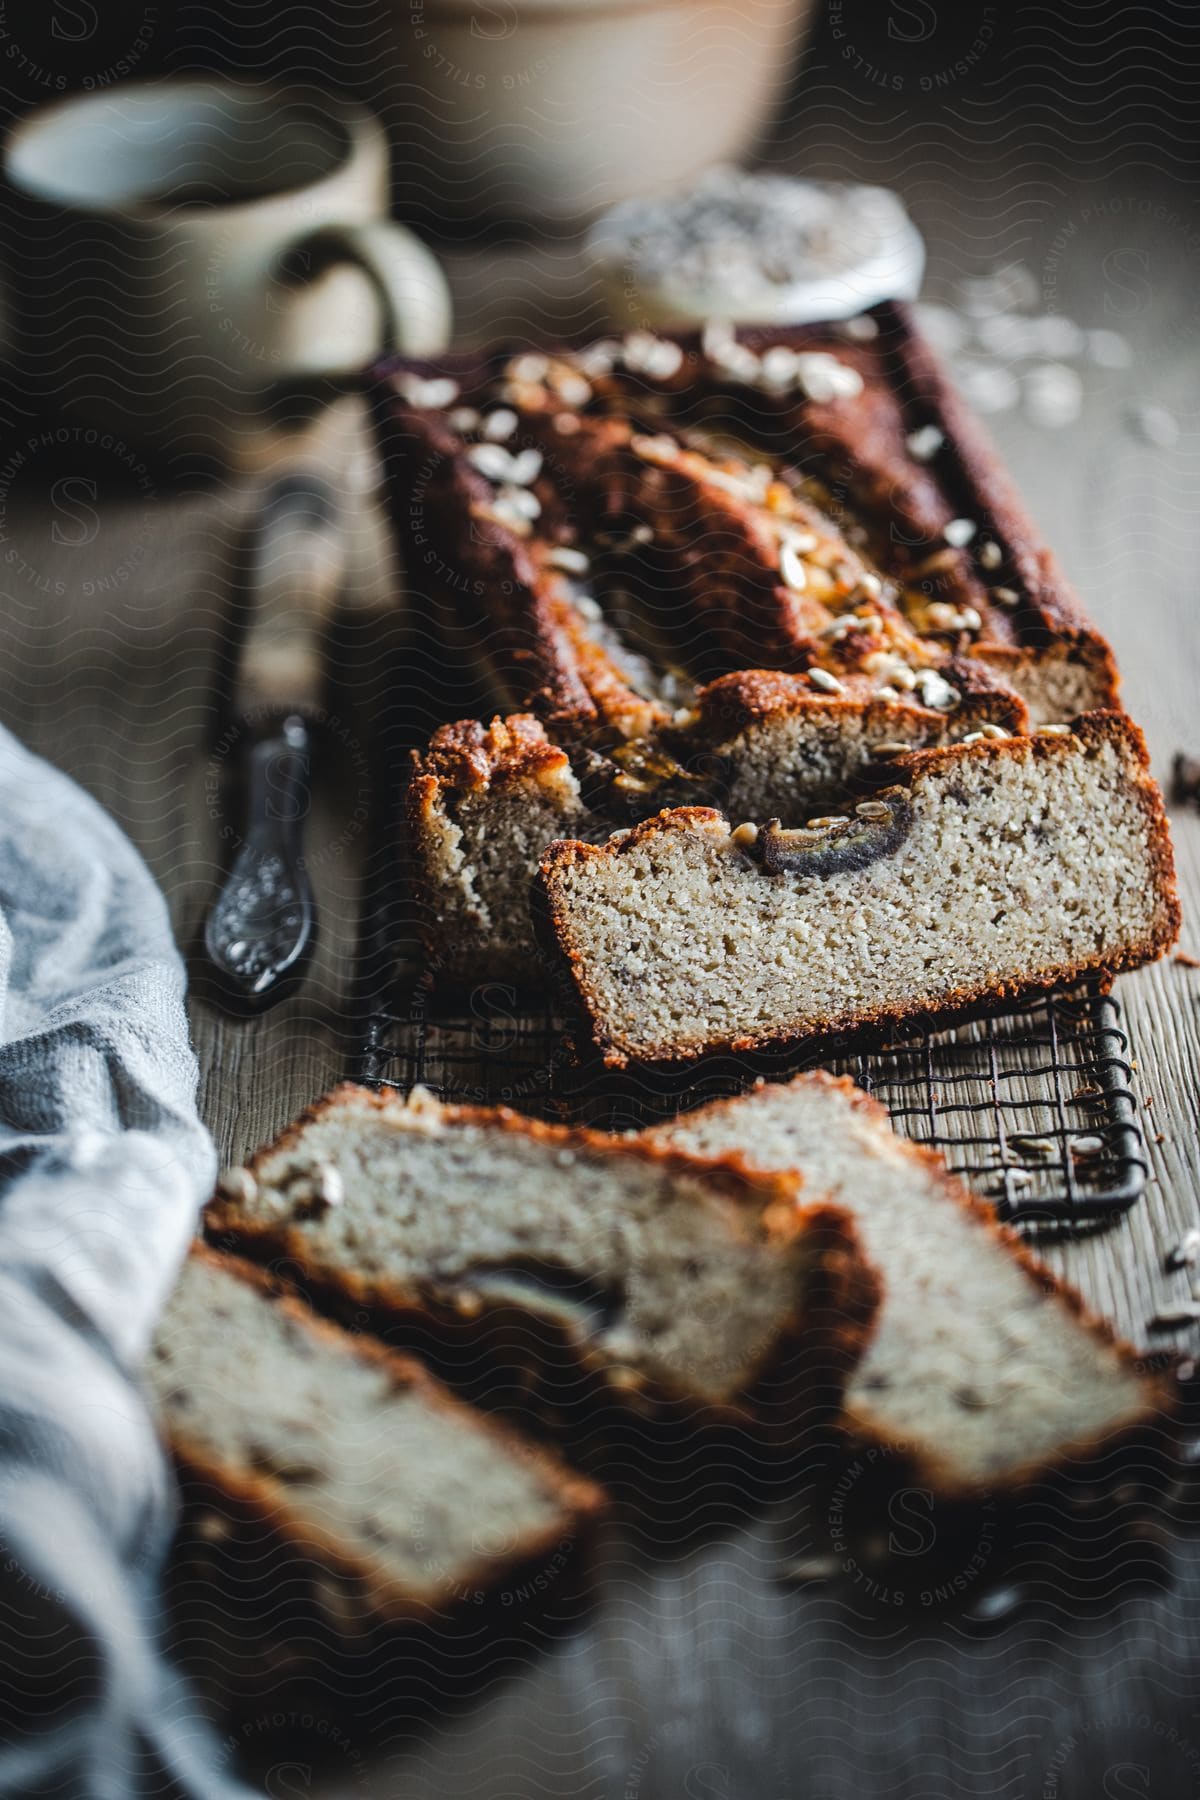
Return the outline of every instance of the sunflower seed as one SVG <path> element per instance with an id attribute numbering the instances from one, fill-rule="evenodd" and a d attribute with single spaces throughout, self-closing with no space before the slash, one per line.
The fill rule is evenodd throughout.
<path id="1" fill-rule="evenodd" d="M 787 585 L 794 591 L 803 591 L 807 585 L 807 571 L 804 563 L 794 544 L 786 540 L 781 545 L 779 557 L 779 571 Z"/>
<path id="2" fill-rule="evenodd" d="M 548 565 L 573 574 L 584 574 L 590 569 L 590 559 L 583 551 L 569 546 L 556 546 L 548 553 L 546 560 Z"/>
<path id="3" fill-rule="evenodd" d="M 569 368 L 560 366 L 551 371 L 551 384 L 560 400 L 573 407 L 585 407 L 592 398 L 593 391 L 588 381 L 581 374 Z"/>
<path id="4" fill-rule="evenodd" d="M 509 408 L 497 408 L 484 419 L 482 430 L 484 438 L 492 442 L 502 442 L 512 435 L 517 428 L 519 422 L 517 413 Z"/>
<path id="5" fill-rule="evenodd" d="M 1000 567 L 1003 561 L 1003 552 L 999 544 L 992 540 L 985 540 L 978 548 L 977 554 L 979 563 L 984 569 L 993 570 Z"/>
<path id="6" fill-rule="evenodd" d="M 759 828 L 756 823 L 748 821 L 739 825 L 731 834 L 731 841 L 742 849 L 755 844 L 759 834 Z"/>
<path id="7" fill-rule="evenodd" d="M 762 379 L 767 385 L 784 387 L 790 384 L 796 377 L 799 365 L 796 353 L 786 346 L 778 345 L 770 348 L 762 355 L 760 366 Z"/>
<path id="8" fill-rule="evenodd" d="M 518 486 L 527 487 L 535 481 L 540 473 L 543 465 L 543 458 L 541 453 L 535 449 L 529 448 L 511 458 L 511 467 L 508 479 Z"/>
<path id="9" fill-rule="evenodd" d="M 991 589 L 991 598 L 1004 608 L 1012 608 L 1020 605 L 1020 593 L 1008 586 L 999 586 Z"/>
<path id="10" fill-rule="evenodd" d="M 424 378 L 414 373 L 399 377 L 398 386 L 403 397 L 410 405 L 424 409 L 441 409 L 451 406 L 458 397 L 460 389 L 457 383 L 449 378 Z"/>
<path id="11" fill-rule="evenodd" d="M 672 463 L 677 461 L 679 452 L 678 446 L 673 439 L 663 434 L 655 436 L 643 434 L 633 436 L 630 440 L 630 446 L 636 455 L 658 462 Z"/>
<path id="12" fill-rule="evenodd" d="M 809 682 L 821 691 L 831 694 L 839 694 L 845 691 L 842 682 L 826 670 L 819 668 L 812 668 L 807 673 Z"/>
<path id="13" fill-rule="evenodd" d="M 1128 342 L 1120 333 L 1105 329 L 1095 329 L 1087 332 L 1087 346 L 1089 359 L 1097 366 L 1110 369 L 1118 369 L 1130 366 L 1133 357 Z"/>
<path id="14" fill-rule="evenodd" d="M 1149 1328 L 1155 1330 L 1168 1330 L 1200 1322 L 1200 1302 L 1183 1305 L 1163 1311 L 1155 1315 L 1149 1323 Z"/>
<path id="15" fill-rule="evenodd" d="M 506 371 L 507 376 L 513 381 L 535 385 L 544 381 L 549 371 L 549 360 L 544 354 L 528 353 L 514 359 L 509 364 Z"/>
<path id="16" fill-rule="evenodd" d="M 684 359 L 684 353 L 678 345 L 648 332 L 640 331 L 631 333 L 623 340 L 622 359 L 626 370 L 655 378 L 668 379 L 679 371 Z"/>
<path id="17" fill-rule="evenodd" d="M 796 357 L 798 382 L 809 398 L 818 403 L 825 403 L 844 398 L 852 398 L 861 393 L 864 385 L 862 376 L 855 370 L 827 352 L 799 352 Z"/>
<path id="18" fill-rule="evenodd" d="M 1075 1138 L 1071 1141 L 1070 1148 L 1072 1157 L 1081 1160 L 1088 1160 L 1096 1158 L 1104 1154 L 1106 1147 L 1104 1140 L 1100 1136 L 1084 1135 Z"/>
<path id="19" fill-rule="evenodd" d="M 784 525 L 781 534 L 781 543 L 788 545 L 801 555 L 807 555 L 818 547 L 818 539 L 813 533 L 798 529 L 789 523 Z"/>
<path id="20" fill-rule="evenodd" d="M 1154 405 L 1139 405 L 1128 409 L 1127 419 L 1131 429 L 1142 441 L 1160 448 L 1169 448 L 1177 443 L 1180 435 L 1180 426 L 1173 414 L 1163 407 Z"/>
<path id="21" fill-rule="evenodd" d="M 509 479 L 512 463 L 512 459 L 508 451 L 498 444 L 480 443 L 470 447 L 467 452 L 467 461 L 490 481 L 499 482 Z"/>
<path id="22" fill-rule="evenodd" d="M 916 684 L 919 690 L 922 703 L 926 706 L 936 710 L 948 711 L 960 704 L 961 694 L 936 671 L 931 669 L 916 672 Z"/>
<path id="23" fill-rule="evenodd" d="M 994 1196 L 1004 1196 L 1010 1187 L 1028 1188 L 1034 1184 L 1034 1176 L 1027 1170 L 1017 1167 L 1008 1169 L 989 1186 L 988 1192 Z"/>
<path id="24" fill-rule="evenodd" d="M 929 424 L 910 433 L 906 441 L 909 452 L 919 462 L 929 462 L 945 441 L 943 432 L 935 425 Z"/>
<path id="25" fill-rule="evenodd" d="M 541 512 L 541 505 L 536 495 L 526 487 L 504 484 L 497 497 L 497 508 L 508 512 L 523 520 L 533 521 L 539 517 Z"/>
<path id="26" fill-rule="evenodd" d="M 883 802 L 875 801 L 868 801 L 857 804 L 855 809 L 856 815 L 865 819 L 882 821 L 890 819 L 892 815 L 891 808 Z"/>
<path id="27" fill-rule="evenodd" d="M 954 548 L 964 548 L 976 534 L 978 528 L 974 521 L 966 518 L 958 518 L 950 520 L 943 530 L 943 536 L 947 544 Z"/>

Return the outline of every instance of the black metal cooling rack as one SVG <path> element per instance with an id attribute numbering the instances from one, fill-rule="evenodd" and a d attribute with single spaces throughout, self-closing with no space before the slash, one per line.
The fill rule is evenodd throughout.
<path id="1" fill-rule="evenodd" d="M 1005 1219 L 1081 1224 L 1130 1208 L 1143 1193 L 1147 1168 L 1131 1083 L 1128 1043 L 1116 1001 L 1097 984 L 943 1031 L 919 1030 L 869 1050 L 821 1056 L 821 1065 L 848 1074 L 885 1104 L 898 1128 L 915 1140 L 935 1148 Z M 367 1015 L 355 1075 L 371 1084 L 426 1085 L 444 1099 L 495 1104 L 608 1129 L 637 1128 L 672 1111 L 745 1089 L 752 1072 L 782 1077 L 814 1064 L 812 1057 L 757 1059 L 750 1073 L 745 1059 L 710 1058 L 681 1078 L 615 1078 L 573 1066 L 564 1043 L 562 1020 L 551 1005 L 531 1005 L 507 988 L 483 987 L 452 1004 L 442 1001 L 431 974 L 399 973 L 386 1000 Z"/>

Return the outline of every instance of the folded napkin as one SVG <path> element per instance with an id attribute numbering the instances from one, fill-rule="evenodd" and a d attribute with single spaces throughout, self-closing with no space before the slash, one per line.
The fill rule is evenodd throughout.
<path id="1" fill-rule="evenodd" d="M 212 1181 L 215 1154 L 194 1108 L 197 1076 L 183 1005 L 184 976 L 162 899 L 142 861 L 114 823 L 82 791 L 0 730 L 0 1794 L 118 1800 L 134 1795 L 219 1797 L 236 1794 L 194 1701 L 157 1652 L 157 1575 L 171 1537 L 173 1485 L 136 1384 L 136 1369 L 195 1227 L 199 1203 Z"/>

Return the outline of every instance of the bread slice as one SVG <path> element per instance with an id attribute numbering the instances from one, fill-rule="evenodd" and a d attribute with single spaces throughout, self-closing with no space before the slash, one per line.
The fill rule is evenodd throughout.
<path id="1" fill-rule="evenodd" d="M 593 842 L 668 805 L 715 804 L 740 816 L 778 816 L 795 823 L 867 786 L 881 761 L 901 751 L 1022 729 L 1028 720 L 1015 694 L 993 687 L 981 665 L 950 663 L 957 701 L 951 713 L 921 703 L 918 693 L 879 698 L 863 676 L 847 676 L 836 693 L 819 692 L 806 677 L 750 671 L 721 678 L 701 690 L 683 725 L 601 751 L 557 745 L 532 714 L 495 717 L 487 727 L 471 719 L 442 726 L 414 760 L 405 800 L 405 849 L 419 928 L 434 972 L 451 983 L 496 980 L 530 984 L 547 973 L 539 955 L 530 910 L 532 884 L 546 847 L 566 835 Z"/>
<path id="2" fill-rule="evenodd" d="M 1075 1294 L 1058 1283 L 929 1152 L 895 1135 L 883 1108 L 844 1079 L 818 1072 L 799 1076 L 788 1084 L 763 1084 L 740 1099 L 716 1102 L 648 1132 L 649 1141 L 703 1155 L 741 1153 L 761 1171 L 791 1169 L 852 1214 L 866 1254 L 881 1274 L 882 1297 L 875 1332 L 845 1387 L 845 1424 L 856 1437 L 898 1452 L 919 1477 L 944 1494 L 998 1491 L 1099 1451 L 1123 1433 L 1153 1425 L 1167 1402 L 1167 1379 L 1149 1375 Z"/>
<path id="3" fill-rule="evenodd" d="M 1049 734 L 920 752 L 897 760 L 897 782 L 844 818 L 813 821 L 806 831 L 783 831 L 776 822 L 739 828 L 716 810 L 669 810 L 604 846 L 562 842 L 548 849 L 538 876 L 543 928 L 568 970 L 594 1042 L 607 1064 L 684 1061 L 713 1050 L 743 1050 L 891 1025 L 912 1016 L 948 1017 L 1078 979 L 1091 971 L 1118 971 L 1155 959 L 1173 942 L 1180 922 L 1169 833 L 1140 732 L 1124 715 L 1097 713 Z"/>
<path id="4" fill-rule="evenodd" d="M 145 1371 L 153 1406 L 186 1481 L 276 1532 L 325 1572 L 350 1581 L 360 1617 L 417 1618 L 438 1611 L 459 1591 L 483 1590 L 511 1569 L 575 1534 L 603 1505 L 602 1491 L 541 1450 L 457 1400 L 417 1363 L 312 1317 L 308 1307 L 247 1264 L 197 1246 L 189 1257 L 151 1349 Z"/>
<path id="5" fill-rule="evenodd" d="M 498 1315 L 529 1323 L 525 1355 L 578 1386 L 582 1374 L 646 1407 L 665 1400 L 736 1410 L 763 1384 L 813 1378 L 834 1403 L 837 1374 L 860 1351 L 874 1306 L 874 1279 L 862 1264 L 844 1215 L 828 1206 L 800 1206 L 794 1176 L 747 1176 L 738 1157 L 710 1163 L 661 1149 L 533 1121 L 502 1109 L 445 1106 L 419 1090 L 407 1099 L 346 1084 L 318 1104 L 244 1170 L 229 1177 L 207 1213 L 208 1226 L 224 1246 L 285 1260 L 314 1295 L 370 1307 L 385 1321 L 494 1322 Z"/>

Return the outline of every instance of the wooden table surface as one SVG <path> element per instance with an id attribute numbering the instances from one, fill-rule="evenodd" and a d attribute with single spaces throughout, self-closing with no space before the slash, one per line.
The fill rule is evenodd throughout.
<path id="1" fill-rule="evenodd" d="M 448 1795 L 742 1796 L 888 1794 L 1188 1793 L 1200 1788 L 1200 1723 L 1193 1715 L 1200 1571 L 1188 1546 L 1175 1546 L 1175 1578 L 1162 1589 L 1117 1583 L 1097 1609 L 1061 1605 L 982 1630 L 935 1610 L 889 1614 L 886 1601 L 777 1587 L 766 1526 L 747 1524 L 705 1551 L 640 1566 L 617 1530 L 609 1547 L 612 1577 L 599 1610 L 552 1652 L 530 1657 L 514 1681 L 404 1753 L 348 1734 L 326 1757 L 332 1791 Z M 777 160 L 819 173 L 862 172 L 900 187 L 929 239 L 928 295 L 945 298 L 960 278 L 1014 257 L 1033 270 L 1046 310 L 1124 332 L 1135 350 L 1130 369 L 1090 369 L 1079 421 L 1051 431 L 1008 412 L 988 422 L 1036 517 L 1120 657 L 1129 709 L 1145 728 L 1160 779 L 1179 748 L 1200 755 L 1200 635 L 1196 623 L 1200 538 L 1200 235 L 1177 182 L 1152 156 L 1069 171 L 993 121 L 986 158 L 960 154 L 972 97 L 920 132 L 897 110 L 894 131 L 869 140 L 833 107 L 794 119 Z M 251 479 L 185 483 L 135 457 L 94 463 L 76 438 L 44 450 L 33 422 L 15 433 L 25 464 L 2 496 L 0 571 L 8 613 L 3 722 L 101 799 L 138 843 L 168 895 L 182 945 L 191 941 L 214 879 L 219 826 L 205 738 L 209 673 L 220 629 L 232 541 L 255 491 Z M 353 742 L 317 802 L 314 863 L 325 934 L 306 989 L 261 1022 L 233 1023 L 199 1000 L 192 1010 L 205 1114 L 225 1158 L 240 1157 L 346 1071 L 345 1011 L 362 831 L 347 821 L 366 776 Z M 1200 972 L 1171 960 L 1120 981 L 1152 1171 L 1144 1202 L 1109 1230 L 1049 1246 L 1047 1257 L 1131 1338 L 1187 1283 L 1164 1272 L 1164 1255 L 1199 1218 L 1197 1100 L 1200 1089 Z M 446 246 L 464 336 L 603 322 L 574 241 L 520 242 Z M 335 480 L 362 523 L 351 587 L 362 604 L 391 606 L 395 577 L 369 492 L 369 452 L 351 401 L 322 436 Z M 1200 954 L 1200 812 L 1172 812 L 1185 914 L 1183 946 Z M 1131 407 L 1165 406 L 1179 426 L 1176 443 L 1150 444 L 1131 425 Z"/>

